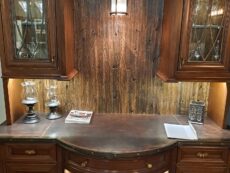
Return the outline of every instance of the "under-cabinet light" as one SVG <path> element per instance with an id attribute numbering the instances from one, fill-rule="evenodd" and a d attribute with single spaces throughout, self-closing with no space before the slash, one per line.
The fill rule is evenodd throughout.
<path id="1" fill-rule="evenodd" d="M 113 15 L 127 15 L 127 0 L 111 0 L 111 10 L 110 14 Z"/>

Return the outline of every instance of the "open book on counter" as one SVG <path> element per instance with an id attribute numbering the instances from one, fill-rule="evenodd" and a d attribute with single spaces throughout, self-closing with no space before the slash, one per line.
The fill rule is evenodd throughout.
<path id="1" fill-rule="evenodd" d="M 74 110 L 71 110 L 67 116 L 65 120 L 65 123 L 74 123 L 85 124 L 89 124 L 91 120 L 93 113 L 92 111 L 75 110 Z"/>
<path id="2" fill-rule="evenodd" d="M 164 123 L 164 125 L 166 132 L 168 138 L 187 139 L 194 140 L 198 139 L 196 131 L 191 123 L 190 124 L 190 121 L 188 125 L 184 125 L 170 124 Z"/>

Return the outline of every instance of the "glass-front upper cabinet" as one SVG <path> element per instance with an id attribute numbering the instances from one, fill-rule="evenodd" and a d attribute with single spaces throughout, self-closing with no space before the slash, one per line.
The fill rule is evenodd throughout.
<path id="1" fill-rule="evenodd" d="M 4 39 L 4 44 L 0 45 L 0 54 L 2 62 L 3 77 L 28 78 L 45 78 L 68 79 L 75 75 L 76 71 L 74 68 L 74 2 L 73 0 L 0 0 L 1 4 L 1 19 L 0 38 Z"/>
<path id="2" fill-rule="evenodd" d="M 48 59 L 47 28 L 46 14 L 47 14 L 46 6 L 44 0 L 13 0 L 11 5 L 12 11 L 13 30 L 14 40 L 15 54 L 15 58 L 20 59 Z"/>
<path id="3" fill-rule="evenodd" d="M 230 80 L 230 28 L 229 24 L 230 20 L 230 0 L 172 0 L 174 1 L 165 0 L 164 15 L 163 23 L 162 40 L 160 67 L 158 71 L 159 76 L 169 81 L 179 81 L 188 80 L 192 81 L 196 80 L 203 81 L 223 81 Z M 171 62 L 173 66 L 169 67 L 163 67 L 166 65 L 164 61 Z"/>
<path id="4" fill-rule="evenodd" d="M 188 62 L 218 62 L 222 61 L 221 50 L 222 46 L 225 42 L 224 38 L 224 17 L 226 13 L 227 1 L 225 0 L 196 0 L 191 3 L 192 12 L 191 10 L 191 25 L 192 27 L 190 33 L 189 47 Z"/>

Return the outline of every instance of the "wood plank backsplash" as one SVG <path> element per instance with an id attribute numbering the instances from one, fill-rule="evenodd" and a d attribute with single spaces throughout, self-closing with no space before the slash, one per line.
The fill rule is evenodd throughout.
<path id="1" fill-rule="evenodd" d="M 77 109 L 92 110 L 96 112 L 136 113 L 146 113 L 150 114 L 154 113 L 163 114 L 186 114 L 190 100 L 204 100 L 207 105 L 209 87 L 209 83 L 176 83 L 170 84 L 162 82 L 154 76 L 159 53 L 163 4 L 163 0 L 128 0 L 128 16 L 110 16 L 110 0 L 76 0 L 75 5 L 75 48 L 76 67 L 80 73 L 74 79 L 68 82 L 58 81 L 58 88 L 57 92 L 61 103 L 60 108 L 61 112 L 67 112 L 71 109 Z M 45 104 L 46 91 L 45 86 L 52 82 L 48 80 L 36 80 L 39 94 L 39 103 L 36 108 L 42 112 L 47 111 Z M 169 40 L 169 44 L 173 44 L 173 40 Z"/>

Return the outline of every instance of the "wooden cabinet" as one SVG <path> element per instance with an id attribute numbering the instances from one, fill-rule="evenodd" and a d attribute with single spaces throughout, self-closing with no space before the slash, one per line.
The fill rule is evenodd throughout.
<path id="1" fill-rule="evenodd" d="M 50 143 L 7 143 L 4 145 L 5 149 L 5 167 L 6 173 L 19 173 L 23 172 L 27 173 L 57 173 L 57 159 L 56 148 L 56 144 Z"/>
<path id="2" fill-rule="evenodd" d="M 169 0 L 164 0 L 164 12 L 162 36 L 160 58 L 159 66 L 157 74 L 162 79 L 166 81 L 225 81 L 230 79 L 230 29 L 229 25 L 230 15 L 230 5 L 229 1 L 221 0 L 215 0 L 211 1 L 207 0 L 202 1 L 196 0 L 189 0 L 185 1 L 181 0 L 177 0 L 173 1 Z"/>
<path id="3" fill-rule="evenodd" d="M 5 20 L 0 21 L 1 26 L 0 29 L 0 37 L 3 41 L 0 45 L 0 53 L 2 64 L 2 69 L 3 77 L 12 78 L 51 78 L 63 80 L 69 79 L 75 75 L 76 71 L 74 68 L 74 0 L 49 0 L 45 1 L 37 0 L 1 0 L 1 18 Z"/>
<path id="4" fill-rule="evenodd" d="M 174 153 L 172 151 L 168 151 L 158 154 L 156 154 L 152 156 L 138 157 L 120 159 L 103 159 L 76 154 L 66 151 L 65 154 L 64 160 L 65 167 L 69 172 L 74 173 L 81 173 L 88 172 L 92 173 L 105 172 L 130 173 L 136 172 L 149 173 L 159 173 L 170 172 L 170 173 L 174 172 L 174 166 L 176 166 L 171 163 L 174 163 L 175 157 Z"/>
<path id="5" fill-rule="evenodd" d="M 178 150 L 177 169 L 177 173 L 207 173 L 227 173 L 228 163 L 228 147 L 216 147 L 188 146 L 180 146 Z"/>

